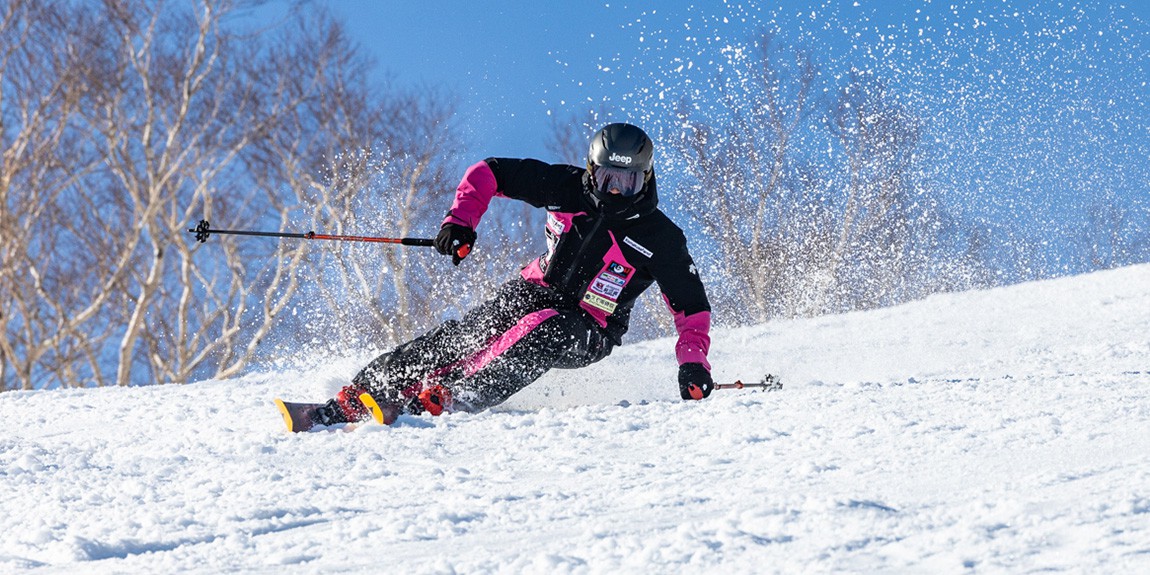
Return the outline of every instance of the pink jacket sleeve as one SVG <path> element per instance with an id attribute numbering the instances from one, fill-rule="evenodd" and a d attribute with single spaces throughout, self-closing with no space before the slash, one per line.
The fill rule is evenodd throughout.
<path id="1" fill-rule="evenodd" d="M 497 188 L 497 183 L 493 172 L 484 160 L 469 167 L 457 188 L 455 198 L 450 211 L 442 223 L 451 223 L 460 224 L 475 229 L 489 206 L 491 199 L 499 194 Z"/>
<path id="2" fill-rule="evenodd" d="M 673 313 L 675 326 L 679 336 L 676 346 L 676 357 L 680 365 L 687 363 L 701 363 L 709 372 L 711 367 L 707 358 L 710 344 L 709 332 L 711 315 L 709 311 L 698 312 L 690 315 L 674 311 L 668 303 L 668 309 Z"/>

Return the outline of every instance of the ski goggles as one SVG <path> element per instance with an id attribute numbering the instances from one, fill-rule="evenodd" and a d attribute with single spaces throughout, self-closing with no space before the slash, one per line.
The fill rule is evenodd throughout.
<path id="1" fill-rule="evenodd" d="M 612 189 L 617 189 L 623 197 L 630 197 L 642 190 L 645 182 L 645 173 L 607 165 L 593 165 L 591 171 L 597 188 L 600 192 L 609 193 Z"/>

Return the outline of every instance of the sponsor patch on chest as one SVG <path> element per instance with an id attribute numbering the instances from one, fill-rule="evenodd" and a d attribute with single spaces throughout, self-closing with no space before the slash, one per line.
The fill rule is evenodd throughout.
<path id="1" fill-rule="evenodd" d="M 633 272 L 631 267 L 615 262 L 610 262 L 602 269 L 600 273 L 591 283 L 583 298 L 583 304 L 603 311 L 609 314 L 613 313 L 617 306 L 618 299 L 623 289 Z"/>

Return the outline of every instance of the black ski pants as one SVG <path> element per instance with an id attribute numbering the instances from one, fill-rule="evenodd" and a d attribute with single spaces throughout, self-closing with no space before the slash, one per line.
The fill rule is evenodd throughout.
<path id="1" fill-rule="evenodd" d="M 437 384 L 446 386 L 452 392 L 455 410 L 476 411 L 500 404 L 553 368 L 579 368 L 601 360 L 612 352 L 613 340 L 590 316 L 577 307 L 564 306 L 561 296 L 551 289 L 517 278 L 500 287 L 491 299 L 466 313 L 460 320 L 449 320 L 421 336 L 375 359 L 354 378 L 352 384 L 370 393 L 379 402 L 403 404 L 425 387 Z"/>

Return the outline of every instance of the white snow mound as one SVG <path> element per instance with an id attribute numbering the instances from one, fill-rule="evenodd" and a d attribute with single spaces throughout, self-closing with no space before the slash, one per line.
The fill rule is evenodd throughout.
<path id="1" fill-rule="evenodd" d="M 1150 573 L 1150 264 L 986 291 L 939 295 L 890 309 L 716 331 L 711 357 L 718 381 L 756 381 L 767 372 L 783 376 L 782 392 L 719 391 L 703 403 L 678 401 L 672 339 L 625 346 L 609 359 L 586 370 L 554 372 L 503 406 L 482 414 L 402 418 L 396 425 L 292 435 L 286 432 L 271 399 L 320 400 L 352 375 L 367 357 L 186 386 L 0 393 L 0 516 L 5 517 L 0 572 L 84 573 L 261 572 L 323 573 L 600 573 L 1025 572 L 1029 571 Z"/>

